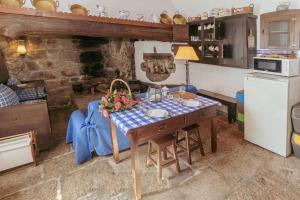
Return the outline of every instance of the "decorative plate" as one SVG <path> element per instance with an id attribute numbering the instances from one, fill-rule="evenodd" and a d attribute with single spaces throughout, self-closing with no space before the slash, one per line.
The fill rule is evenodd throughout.
<path id="1" fill-rule="evenodd" d="M 202 105 L 202 103 L 196 100 L 188 99 L 190 100 L 186 100 L 181 103 L 185 106 L 192 107 L 197 107 Z"/>
<path id="2" fill-rule="evenodd" d="M 161 109 L 151 109 L 147 111 L 147 116 L 151 117 L 152 118 L 164 118 L 168 116 L 169 114 L 169 112 L 165 110 Z"/>

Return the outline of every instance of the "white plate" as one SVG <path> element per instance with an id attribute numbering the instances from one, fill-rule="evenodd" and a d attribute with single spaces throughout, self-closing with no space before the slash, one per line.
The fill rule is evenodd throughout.
<path id="1" fill-rule="evenodd" d="M 196 100 L 189 99 L 191 100 L 186 100 L 181 103 L 185 106 L 192 107 L 197 107 L 202 105 L 202 103 Z"/>
<path id="2" fill-rule="evenodd" d="M 151 109 L 147 111 L 147 115 L 150 117 L 155 118 L 163 118 L 168 116 L 169 115 L 168 111 L 161 109 Z"/>

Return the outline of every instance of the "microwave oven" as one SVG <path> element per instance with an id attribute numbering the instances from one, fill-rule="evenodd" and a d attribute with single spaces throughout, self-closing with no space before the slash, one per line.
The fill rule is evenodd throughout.
<path id="1" fill-rule="evenodd" d="M 299 59 L 278 58 L 276 58 L 258 57 L 254 57 L 254 71 L 262 73 L 284 76 L 288 77 L 291 76 L 295 76 L 299 75 Z"/>

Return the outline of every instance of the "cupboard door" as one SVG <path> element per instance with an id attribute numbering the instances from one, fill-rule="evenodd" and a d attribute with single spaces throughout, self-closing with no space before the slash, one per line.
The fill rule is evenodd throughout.
<path id="1" fill-rule="evenodd" d="M 261 24 L 261 48 L 280 49 L 291 49 L 295 47 L 295 43 L 294 30 L 295 30 L 294 17 L 288 16 L 273 16 L 269 17 L 265 17 L 267 18 L 262 17 Z"/>
<path id="2" fill-rule="evenodd" d="M 176 42 L 188 42 L 189 40 L 189 27 L 186 25 L 174 25 L 173 28 L 173 41 Z"/>
<path id="3" fill-rule="evenodd" d="M 293 37 L 295 38 L 294 42 L 295 40 L 295 49 L 300 49 L 300 13 L 298 16 L 297 14 L 293 20 L 294 25 L 295 23 L 295 31 Z"/>
<path id="4" fill-rule="evenodd" d="M 247 19 L 246 17 L 238 18 L 234 17 L 236 18 L 228 18 L 224 20 L 225 26 L 225 37 L 222 41 L 222 45 L 223 47 L 222 49 L 223 53 L 221 57 L 221 64 L 227 66 L 241 68 L 247 68 L 247 33 L 246 29 L 247 25 Z"/>

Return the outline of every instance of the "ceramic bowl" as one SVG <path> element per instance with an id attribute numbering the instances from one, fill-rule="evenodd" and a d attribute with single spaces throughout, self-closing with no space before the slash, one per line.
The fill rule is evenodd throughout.
<path id="1" fill-rule="evenodd" d="M 59 6 L 59 1 L 51 0 L 31 0 L 31 2 L 33 6 L 34 7 L 39 10 L 48 11 L 56 11 L 56 10 Z"/>
<path id="2" fill-rule="evenodd" d="M 25 0 L 0 0 L 0 5 L 5 7 L 12 8 L 20 8 L 25 4 Z"/>
<path id="3" fill-rule="evenodd" d="M 74 14 L 86 16 L 90 13 L 89 12 L 86 8 L 79 4 L 74 4 L 72 5 L 68 7 L 70 7 L 70 11 Z"/>

